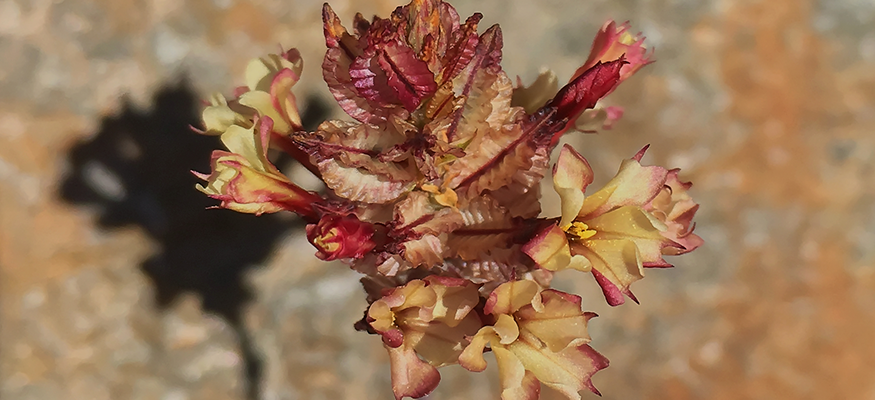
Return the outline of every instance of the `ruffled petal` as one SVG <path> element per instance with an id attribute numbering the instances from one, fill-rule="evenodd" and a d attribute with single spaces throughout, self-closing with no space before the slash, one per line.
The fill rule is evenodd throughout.
<path id="1" fill-rule="evenodd" d="M 270 117 L 274 122 L 274 130 L 280 133 L 286 133 L 290 131 L 291 127 L 277 109 L 274 108 L 270 93 L 262 91 L 250 91 L 242 94 L 237 100 L 242 105 L 249 107 L 257 111 L 260 115 Z"/>
<path id="2" fill-rule="evenodd" d="M 683 182 L 678 178 L 679 169 L 673 169 L 668 172 L 665 186 L 661 192 L 644 208 L 667 226 L 666 230 L 662 232 L 664 236 L 681 246 L 663 249 L 664 254 L 673 255 L 683 254 L 694 250 L 704 243 L 702 238 L 693 233 L 696 224 L 692 221 L 699 206 L 687 192 L 693 185 L 689 182 Z"/>
<path id="3" fill-rule="evenodd" d="M 520 329 L 532 334 L 547 346 L 550 351 L 558 352 L 569 346 L 576 346 L 589 343 L 590 338 L 587 332 L 587 321 L 596 314 L 581 312 L 581 300 L 579 296 L 569 294 L 550 289 L 541 292 L 542 299 L 544 306 L 543 312 L 538 312 L 530 307 L 522 308 L 516 315 Z"/>
<path id="4" fill-rule="evenodd" d="M 467 370 L 474 372 L 480 372 L 486 369 L 487 365 L 486 361 L 483 355 L 486 346 L 493 341 L 498 342 L 498 337 L 493 326 L 485 326 L 478 331 L 470 340 L 470 342 L 461 353 L 458 360 L 460 365 Z"/>
<path id="5" fill-rule="evenodd" d="M 270 97 L 273 108 L 278 111 L 283 120 L 294 130 L 301 130 L 301 117 L 298 110 L 296 97 L 292 91 L 292 87 L 299 81 L 299 75 L 290 69 L 282 69 L 275 77 L 270 86 Z"/>

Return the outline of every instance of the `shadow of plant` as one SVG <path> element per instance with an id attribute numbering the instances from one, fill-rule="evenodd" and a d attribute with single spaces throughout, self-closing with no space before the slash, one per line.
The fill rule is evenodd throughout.
<path id="1" fill-rule="evenodd" d="M 243 281 L 247 271 L 263 262 L 271 253 L 278 240 L 291 229 L 301 224 L 301 220 L 274 215 L 252 216 L 225 210 L 206 209 L 218 203 L 193 188 L 198 181 L 189 171 L 209 172 L 210 152 L 221 147 L 218 138 L 199 135 L 191 131 L 189 125 L 198 126 L 200 102 L 186 82 L 161 88 L 154 96 L 152 110 L 140 111 L 125 100 L 120 114 L 104 117 L 98 133 L 74 145 L 68 151 L 70 171 L 62 180 L 60 197 L 68 203 L 97 208 L 99 226 L 110 229 L 133 225 L 141 227 L 158 244 L 156 254 L 140 263 L 140 270 L 154 283 L 157 306 L 164 311 L 182 292 L 196 293 L 202 300 L 203 311 L 222 317 L 236 333 L 244 365 L 247 399 L 259 399 L 263 362 L 242 321 L 244 306 L 253 299 L 253 294 Z M 308 127 L 323 118 L 326 111 L 324 104 L 313 100 L 305 117 Z M 276 163 L 283 165 L 291 161 L 280 159 Z"/>

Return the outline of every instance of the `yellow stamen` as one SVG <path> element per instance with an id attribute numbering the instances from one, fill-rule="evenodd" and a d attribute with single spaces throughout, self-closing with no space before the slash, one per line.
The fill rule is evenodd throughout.
<path id="1" fill-rule="evenodd" d="M 577 221 L 573 221 L 569 226 L 563 228 L 564 231 L 574 239 L 587 239 L 593 236 L 597 233 L 595 230 L 591 230 L 585 223 Z"/>
<path id="2" fill-rule="evenodd" d="M 433 194 L 433 199 L 439 204 L 448 207 L 456 207 L 458 200 L 458 195 L 451 189 L 446 187 L 440 188 L 433 184 L 427 183 L 422 185 L 421 184 L 421 189 L 425 191 Z"/>
<path id="3" fill-rule="evenodd" d="M 631 34 L 627 31 L 626 31 L 621 34 L 619 39 L 618 40 L 619 43 L 623 44 L 628 46 L 633 44 L 637 41 L 635 36 Z"/>
<path id="4" fill-rule="evenodd" d="M 336 251 L 340 248 L 340 243 L 332 241 L 338 236 L 337 228 L 333 228 L 327 232 L 324 236 L 316 237 L 314 240 L 314 244 L 318 247 L 329 253 Z"/>

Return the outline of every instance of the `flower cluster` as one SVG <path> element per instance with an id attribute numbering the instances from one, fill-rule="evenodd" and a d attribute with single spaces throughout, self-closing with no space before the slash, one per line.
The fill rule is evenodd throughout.
<path id="1" fill-rule="evenodd" d="M 539 183 L 550 171 L 550 154 L 566 131 L 608 128 L 623 112 L 617 107 L 599 108 L 596 103 L 651 60 L 641 37 L 628 34 L 629 24 L 606 23 L 595 39 L 589 58 L 561 89 L 555 75 L 545 71 L 531 86 L 513 82 L 501 68 L 503 41 L 498 25 L 480 31 L 480 13 L 461 20 L 453 7 L 440 0 L 414 0 L 385 18 L 356 16 L 349 32 L 327 4 L 323 7 L 324 37 L 328 49 L 322 63 L 323 77 L 335 99 L 352 121 L 325 121 L 312 132 L 303 129 L 293 89 L 302 71 L 301 57 L 295 49 L 251 61 L 245 72 L 245 83 L 229 99 L 217 94 L 203 112 L 203 134 L 218 135 L 228 151 L 214 151 L 211 174 L 196 174 L 207 183 L 197 188 L 233 211 L 257 214 L 291 210 L 307 222 L 306 234 L 321 260 L 342 260 L 362 275 L 370 306 L 355 328 L 381 336 L 391 361 L 395 398 L 426 396 L 441 380 L 437 367 L 456 363 L 473 372 L 485 369 L 484 351 L 494 352 L 501 379 L 503 399 L 537 399 L 542 383 L 575 400 L 583 388 L 598 393 L 589 378 L 609 362 L 589 346 L 587 323 L 595 314 L 582 311 L 580 297 L 549 288 L 555 270 L 572 269 L 591 273 L 611 306 L 635 298 L 629 286 L 643 277 L 643 267 L 669 267 L 663 256 L 687 253 L 702 244 L 691 221 L 698 207 L 676 170 L 640 164 L 645 150 L 622 162 L 618 174 L 601 189 L 585 194 L 594 174 L 585 158 L 565 144 L 552 171 L 553 186 L 561 197 L 561 216 L 541 218 Z M 270 147 L 287 152 L 326 184 L 323 194 L 304 190 L 280 172 L 267 158 Z"/>

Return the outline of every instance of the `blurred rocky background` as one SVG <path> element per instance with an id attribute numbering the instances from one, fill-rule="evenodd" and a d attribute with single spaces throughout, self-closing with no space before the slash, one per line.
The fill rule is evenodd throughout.
<path id="1" fill-rule="evenodd" d="M 390 399 L 388 360 L 378 338 L 352 330 L 366 304 L 355 274 L 342 265 L 316 261 L 295 217 L 238 215 L 227 210 L 203 210 L 212 203 L 194 190 L 190 169 L 205 171 L 216 139 L 191 134 L 187 125 L 197 123 L 201 97 L 239 85 L 246 60 L 283 47 L 300 47 L 305 61 L 304 80 L 296 87 L 309 127 L 327 117 L 342 117 L 321 81 L 321 2 L 297 0 L 0 0 L 0 399 L 269 400 L 292 399 Z M 596 29 L 608 18 L 632 21 L 634 30 L 644 31 L 659 60 L 625 83 L 606 102 L 626 107 L 626 115 L 612 131 L 572 139 L 596 170 L 598 185 L 613 175 L 620 161 L 651 142 L 646 162 L 683 168 L 682 178 L 696 182 L 692 193 L 701 204 L 697 231 L 708 243 L 694 253 L 675 260 L 676 269 L 653 270 L 634 288 L 642 304 L 608 308 L 590 276 L 559 275 L 558 287 L 584 294 L 584 307 L 602 315 L 590 323 L 594 346 L 612 360 L 593 380 L 607 399 L 875 399 L 875 180 L 875 2 L 844 0 L 487 0 L 454 2 L 462 17 L 481 10 L 485 26 L 500 22 L 505 36 L 505 70 L 530 82 L 545 65 L 565 80 L 584 61 Z M 448 366 L 432 399 L 497 399 L 496 371 L 475 374 Z M 334 0 L 331 5 L 346 22 L 357 12 L 386 15 L 398 4 L 387 1 Z M 544 398 L 558 398 L 546 388 Z"/>

